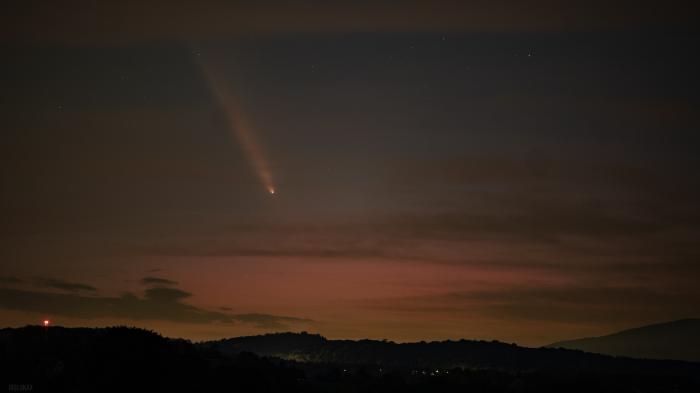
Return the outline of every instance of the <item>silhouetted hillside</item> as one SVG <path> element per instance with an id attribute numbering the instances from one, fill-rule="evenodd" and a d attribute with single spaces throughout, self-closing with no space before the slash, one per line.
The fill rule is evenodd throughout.
<path id="1" fill-rule="evenodd" d="M 605 336 L 579 339 L 554 343 L 546 346 L 552 348 L 565 348 L 610 355 L 652 359 L 670 359 L 700 362 L 700 319 L 686 319 L 676 321 L 651 325 L 627 330 Z"/>
<path id="2" fill-rule="evenodd" d="M 226 355 L 233 355 L 245 350 L 262 356 L 272 356 L 300 362 L 325 363 L 348 365 L 375 365 L 387 368 L 416 369 L 451 369 L 456 368 L 518 371 L 595 372 L 607 373 L 622 372 L 640 372 L 658 374 L 700 372 L 700 364 L 671 361 L 659 361 L 619 358 L 562 349 L 526 348 L 495 341 L 472 341 L 468 340 L 421 343 L 397 343 L 386 341 L 364 340 L 328 340 L 321 336 L 310 334 L 279 333 L 256 336 L 235 338 L 200 344 L 205 347 L 216 348 Z"/>
<path id="3" fill-rule="evenodd" d="M 166 392 L 231 391 L 259 392 L 296 391 L 297 381 L 301 376 L 300 371 L 279 366 L 249 353 L 241 353 L 234 357 L 225 357 L 214 351 L 207 351 L 196 347 L 188 341 L 168 339 L 153 332 L 134 328 L 120 327 L 96 329 L 28 326 L 24 328 L 0 330 L 0 373 L 3 386 L 31 385 L 33 392 Z"/>
<path id="4" fill-rule="evenodd" d="M 358 341 L 337 341 L 310 334 L 277 334 L 193 344 L 186 340 L 168 339 L 150 331 L 121 327 L 97 329 L 49 327 L 30 327 L 0 330 L 0 383 L 7 384 L 9 391 L 56 392 L 293 392 L 363 392 L 428 392 L 432 393 L 461 391 L 484 392 L 571 392 L 575 393 L 606 392 L 700 392 L 700 364 L 681 362 L 620 359 L 568 350 L 544 349 L 528 349 L 502 343 L 470 341 L 404 344 L 366 340 Z M 248 351 L 255 351 L 262 355 L 277 355 L 264 359 Z"/>

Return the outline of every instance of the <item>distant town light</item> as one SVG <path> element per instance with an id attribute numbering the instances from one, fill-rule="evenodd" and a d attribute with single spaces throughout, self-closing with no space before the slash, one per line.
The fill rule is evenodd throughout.
<path id="1" fill-rule="evenodd" d="M 50 323 L 51 322 L 47 319 L 43 321 L 43 325 L 44 327 L 48 327 Z"/>

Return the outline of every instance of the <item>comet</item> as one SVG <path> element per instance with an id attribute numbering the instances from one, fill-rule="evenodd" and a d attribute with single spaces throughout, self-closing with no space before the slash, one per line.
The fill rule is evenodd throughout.
<path id="1" fill-rule="evenodd" d="M 218 106 L 225 115 L 230 130 L 235 136 L 260 182 L 270 195 L 276 194 L 272 173 L 267 159 L 254 133 L 254 130 L 243 108 L 241 101 L 233 92 L 231 88 L 227 88 L 225 83 L 219 73 L 216 72 L 213 67 L 200 60 L 199 64 L 209 89 L 214 97 Z"/>

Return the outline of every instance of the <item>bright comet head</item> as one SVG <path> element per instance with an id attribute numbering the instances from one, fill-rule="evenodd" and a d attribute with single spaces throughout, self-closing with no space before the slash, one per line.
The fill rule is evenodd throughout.
<path id="1" fill-rule="evenodd" d="M 269 193 L 271 194 L 275 194 L 276 192 L 277 191 L 273 188 L 272 187 L 268 188 Z"/>

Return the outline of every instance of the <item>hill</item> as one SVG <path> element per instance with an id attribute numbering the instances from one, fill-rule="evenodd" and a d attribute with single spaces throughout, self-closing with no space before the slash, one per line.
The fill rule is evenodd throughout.
<path id="1" fill-rule="evenodd" d="M 559 342 L 548 345 L 549 348 L 560 348 L 573 349 L 608 355 L 650 359 L 670 359 L 700 362 L 700 319 L 685 319 L 671 322 L 650 325 L 626 330 L 606 336 L 586 338 Z"/>
<path id="2" fill-rule="evenodd" d="M 420 370 L 451 369 L 455 368 L 505 370 L 515 372 L 560 372 L 630 373 L 639 372 L 657 374 L 693 372 L 700 372 L 700 364 L 696 364 L 674 361 L 659 361 L 618 358 L 563 349 L 543 348 L 527 348 L 495 341 L 475 341 L 469 340 L 411 343 L 396 343 L 388 341 L 362 340 L 329 340 L 319 335 L 303 333 L 278 333 L 255 336 L 234 338 L 199 344 L 206 348 L 214 348 L 227 356 L 246 351 L 262 356 L 268 356 L 305 363 L 321 363 L 347 365 L 371 365 L 387 368 Z"/>
<path id="3" fill-rule="evenodd" d="M 96 329 L 28 326 L 14 329 L 0 329 L 0 384 L 7 384 L 9 391 L 56 392 L 122 392 L 126 391 L 175 392 L 210 391 L 287 393 L 302 392 L 318 393 L 331 392 L 428 392 L 433 393 L 463 391 L 490 392 L 613 392 L 617 393 L 648 392 L 700 392 L 700 363 L 624 359 L 561 349 L 528 349 L 505 343 L 461 340 L 433 343 L 396 344 L 389 342 L 366 340 L 354 341 L 326 339 L 320 335 L 291 333 L 237 338 L 194 344 L 186 340 L 166 338 L 152 331 L 123 327 Z"/>
<path id="4" fill-rule="evenodd" d="M 225 357 L 214 351 L 204 351 L 186 340 L 165 338 L 154 332 L 141 329 L 122 327 L 100 328 L 75 328 L 27 326 L 23 328 L 10 328 L 0 329 L 0 382 L 11 391 L 54 392 L 118 392 L 133 391 L 156 392 L 234 391 L 253 392 L 298 392 L 301 371 L 283 367 L 249 353 L 243 353 L 233 357 Z"/>

